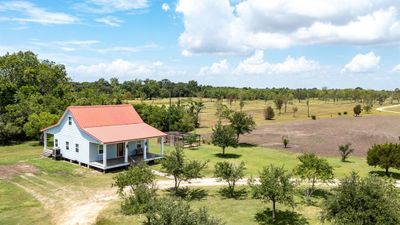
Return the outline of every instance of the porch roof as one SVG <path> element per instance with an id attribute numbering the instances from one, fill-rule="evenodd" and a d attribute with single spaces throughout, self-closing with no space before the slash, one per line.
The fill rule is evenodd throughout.
<path id="1" fill-rule="evenodd" d="M 121 125 L 109 126 L 91 127 L 87 128 L 83 128 L 83 130 L 101 142 L 107 144 L 120 142 L 124 141 L 135 140 L 150 138 L 161 137 L 166 136 L 166 134 L 149 125 L 145 123 L 139 123 L 135 124 Z"/>

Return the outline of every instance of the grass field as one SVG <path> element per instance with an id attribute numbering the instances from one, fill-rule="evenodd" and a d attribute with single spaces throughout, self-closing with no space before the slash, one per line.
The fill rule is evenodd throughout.
<path id="1" fill-rule="evenodd" d="M 99 199 L 98 193 L 107 196 L 115 195 L 115 191 L 111 188 L 112 178 L 118 171 L 105 174 L 63 161 L 54 161 L 50 159 L 40 158 L 42 148 L 33 141 L 17 145 L 0 147 L 0 170 L 11 172 L 8 176 L 0 175 L 0 224 L 58 224 L 65 220 L 64 212 L 71 210 L 80 211 L 79 204 L 93 202 L 93 208 L 102 203 Z M 257 176 L 260 169 L 267 164 L 283 165 L 290 172 L 297 164 L 296 154 L 288 152 L 253 146 L 242 146 L 236 149 L 227 149 L 230 158 L 219 158 L 220 149 L 209 145 L 203 145 L 196 149 L 184 150 L 188 158 L 200 160 L 209 160 L 208 168 L 204 172 L 204 176 L 212 176 L 214 166 L 217 161 L 226 160 L 237 162 L 244 161 L 247 166 L 246 177 L 252 175 Z M 209 193 L 206 199 L 190 203 L 195 207 L 207 206 L 212 214 L 224 219 L 229 224 L 256 224 L 254 214 L 269 205 L 249 198 L 241 200 L 222 199 L 217 193 L 217 188 L 207 188 Z M 367 166 L 364 158 L 350 157 L 350 162 L 346 163 L 340 162 L 339 157 L 325 157 L 334 167 L 336 176 L 341 177 L 353 170 L 358 171 L 363 177 L 371 171 L 383 171 L 380 169 Z M 138 224 L 143 219 L 135 217 L 127 217 L 120 214 L 119 209 L 119 200 L 112 200 L 98 219 L 98 224 Z M 307 218 L 311 224 L 319 224 L 318 220 L 319 210 L 318 206 L 305 206 L 297 199 L 299 204 L 296 210 Z M 36 171 L 20 171 L 14 170 L 21 164 L 31 166 Z M 160 169 L 160 165 L 152 165 L 153 169 Z M 166 146 L 166 152 L 171 151 L 172 147 Z M 90 214 L 92 208 L 83 208 Z"/>
<path id="2" fill-rule="evenodd" d="M 252 199 L 249 192 L 243 199 L 237 200 L 223 197 L 218 193 L 219 187 L 205 187 L 200 189 L 207 191 L 207 196 L 200 200 L 194 200 L 190 202 L 193 208 L 197 209 L 205 206 L 211 215 L 221 219 L 223 221 L 228 225 L 254 225 L 258 224 L 255 218 L 255 214 L 271 207 L 271 202 L 264 202 L 256 199 Z M 114 224 L 129 225 L 127 224 L 137 225 L 142 224 L 141 222 L 145 220 L 145 216 L 131 215 L 133 216 L 122 215 L 120 212 L 120 201 L 114 201 L 110 206 L 103 211 L 97 221 L 96 225 L 110 225 Z M 323 198 L 321 195 L 313 197 L 313 204 L 307 206 L 305 203 L 300 192 L 297 192 L 295 197 L 296 205 L 294 211 L 302 215 L 300 218 L 304 218 L 311 224 L 321 224 L 319 219 L 321 210 L 319 206 Z M 287 210 L 292 211 L 291 207 L 277 204 L 277 210 Z M 166 191 L 159 191 L 159 195 L 165 195 Z M 323 223 L 328 225 L 331 223 Z"/>
<path id="3" fill-rule="evenodd" d="M 257 126 L 267 125 L 273 123 L 288 122 L 298 120 L 308 120 L 307 109 L 306 101 L 299 102 L 295 99 L 287 105 L 287 110 L 286 114 L 283 107 L 282 112 L 280 116 L 272 101 L 254 100 L 250 101 L 245 101 L 243 111 L 253 116 Z M 338 112 L 342 113 L 347 112 L 349 117 L 353 115 L 353 108 L 357 103 L 349 101 L 343 101 L 335 102 L 329 101 L 327 102 L 315 99 L 310 99 L 310 115 L 315 115 L 319 118 L 333 118 L 338 117 Z M 196 129 L 196 133 L 208 133 L 211 131 L 211 127 L 215 125 L 216 121 L 216 99 L 201 99 L 192 98 L 195 100 L 202 100 L 205 106 L 200 115 L 200 120 L 201 128 Z M 133 104 L 142 103 L 158 105 L 169 105 L 169 99 L 154 99 L 152 100 L 130 100 L 126 102 Z M 263 110 L 268 106 L 274 107 L 275 113 L 275 120 L 264 120 Z M 240 110 L 239 101 L 234 101 L 231 106 L 227 99 L 222 102 L 234 110 Z M 390 113 L 384 112 L 379 112 L 374 109 L 368 114 L 363 115 L 391 115 Z M 292 109 L 295 105 L 298 109 L 295 117 L 293 116 Z M 190 100 L 190 98 L 180 98 L 181 103 L 184 103 Z M 178 98 L 172 98 L 171 103 L 178 103 Z"/>
<path id="4" fill-rule="evenodd" d="M 205 161 L 209 161 L 208 165 L 203 174 L 208 177 L 213 176 L 214 166 L 218 161 L 226 160 L 238 163 L 242 161 L 246 163 L 246 176 L 248 177 L 252 175 L 257 176 L 262 167 L 272 164 L 279 166 L 283 166 L 286 170 L 291 171 L 299 163 L 297 158 L 298 154 L 283 150 L 278 150 L 261 147 L 247 145 L 236 148 L 227 148 L 225 157 L 221 156 L 220 153 L 222 152 L 221 148 L 209 145 L 204 145 L 193 149 L 186 149 L 185 153 L 188 159 L 193 159 Z M 368 166 L 365 158 L 357 157 L 350 157 L 348 162 L 341 162 L 339 156 L 335 157 L 324 157 L 334 168 L 335 177 L 343 177 L 353 171 L 357 172 L 362 176 L 367 176 L 371 171 L 382 172 L 382 169 Z M 165 151 L 168 154 L 173 148 L 167 145 Z M 160 170 L 162 166 L 156 165 L 153 167 Z M 396 173 L 396 177 L 400 171 L 393 169 L 391 170 Z"/>

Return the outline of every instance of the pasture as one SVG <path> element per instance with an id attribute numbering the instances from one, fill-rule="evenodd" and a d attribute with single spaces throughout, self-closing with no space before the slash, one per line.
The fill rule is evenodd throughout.
<path id="1" fill-rule="evenodd" d="M 305 100 L 300 101 L 294 100 L 288 103 L 285 111 L 285 107 L 282 108 L 280 116 L 272 100 L 267 101 L 259 100 L 250 100 L 248 101 L 244 101 L 243 111 L 253 116 L 257 126 L 261 126 L 286 122 L 310 120 L 308 116 L 308 108 Z M 353 116 L 353 107 L 357 104 L 352 101 L 340 101 L 336 102 L 328 101 L 324 101 L 316 99 L 310 99 L 309 106 L 310 115 L 315 115 L 319 119 L 326 118 L 349 117 Z M 200 114 L 200 121 L 201 127 L 195 130 L 198 134 L 210 133 L 212 126 L 214 126 L 217 120 L 216 115 L 217 103 L 217 99 L 195 98 L 172 98 L 170 103 L 175 104 L 179 101 L 183 104 L 191 99 L 198 101 L 201 100 L 204 104 L 205 107 Z M 142 100 L 136 99 L 134 100 L 127 100 L 126 103 L 135 104 L 141 103 L 159 105 L 169 105 L 169 99 L 164 99 Z M 272 120 L 264 120 L 264 109 L 269 106 L 273 107 L 275 112 L 275 118 Z M 221 101 L 230 108 L 237 111 L 240 110 L 240 101 L 233 101 L 231 105 L 228 100 Z M 393 115 L 392 113 L 384 112 L 379 112 L 374 109 L 369 113 L 363 113 L 362 116 L 383 115 Z M 298 110 L 294 117 L 292 110 L 295 105 L 298 109 Z M 343 115 L 346 111 L 348 115 Z M 337 115 L 340 112 L 342 116 Z"/>

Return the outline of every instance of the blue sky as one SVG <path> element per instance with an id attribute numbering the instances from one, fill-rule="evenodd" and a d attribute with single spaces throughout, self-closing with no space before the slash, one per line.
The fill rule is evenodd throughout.
<path id="1" fill-rule="evenodd" d="M 175 81 L 197 80 L 199 83 L 224 86 L 279 87 L 328 87 L 333 88 L 360 87 L 378 89 L 393 89 L 400 86 L 400 2 L 396 0 L 338 0 L 325 1 L 313 0 L 201 0 L 197 1 L 189 0 L 159 1 L 146 0 L 22 1 L 5 1 L 0 1 L 0 54 L 21 50 L 32 50 L 42 58 L 65 64 L 70 77 L 77 81 L 91 81 L 101 78 L 118 77 L 121 81 L 139 78 L 161 79 L 165 78 Z"/>

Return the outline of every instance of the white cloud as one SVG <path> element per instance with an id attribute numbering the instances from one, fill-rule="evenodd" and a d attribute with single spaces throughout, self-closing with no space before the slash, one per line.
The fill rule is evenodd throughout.
<path id="1" fill-rule="evenodd" d="M 320 65 L 315 61 L 306 59 L 305 57 L 294 57 L 288 56 L 284 62 L 280 63 L 269 63 L 264 60 L 264 52 L 261 50 L 257 50 L 253 55 L 240 62 L 234 71 L 235 74 L 253 74 L 257 75 L 268 74 L 296 74 L 310 72 L 315 71 L 320 69 Z"/>
<path id="2" fill-rule="evenodd" d="M 150 49 L 153 49 L 159 47 L 158 45 L 154 44 L 146 44 L 148 45 L 136 46 L 117 46 L 106 48 L 102 48 L 97 50 L 97 52 L 105 54 L 107 53 L 116 52 L 127 52 L 132 53 Z"/>
<path id="3" fill-rule="evenodd" d="M 165 79 L 163 78 L 186 80 L 188 80 L 187 71 L 183 70 L 178 70 L 165 66 L 163 62 L 159 61 L 149 62 L 135 62 L 122 59 L 116 59 L 112 61 L 107 63 L 101 63 L 86 65 L 80 65 L 72 67 L 67 67 L 69 74 L 71 74 L 74 80 L 93 80 L 97 79 L 101 77 L 108 79 L 112 77 L 118 77 L 121 81 L 125 80 L 129 80 L 137 78 L 144 79 L 150 78 L 151 79 Z"/>
<path id="4" fill-rule="evenodd" d="M 108 16 L 104 17 L 95 19 L 96 22 L 103 23 L 110 26 L 116 27 L 120 26 L 120 24 L 124 22 L 124 21 L 115 17 L 111 16 Z"/>
<path id="5" fill-rule="evenodd" d="M 329 1 L 311 0 L 282 0 L 276 1 L 254 0 L 240 1 L 234 4 L 227 0 L 216 1 L 212 0 L 195 1 L 189 0 L 179 0 L 176 11 L 182 14 L 185 28 L 184 32 L 180 36 L 179 41 L 185 55 L 197 53 L 236 54 L 250 53 L 256 49 L 287 48 L 296 45 L 328 43 L 344 43 L 353 45 L 374 44 L 388 44 L 399 43 L 400 37 L 400 18 L 399 13 L 400 1 L 394 0 L 333 0 Z"/>
<path id="6" fill-rule="evenodd" d="M 342 70 L 343 73 L 347 72 L 352 73 L 365 73 L 372 72 L 376 71 L 379 67 L 380 60 L 380 56 L 376 56 L 374 52 L 370 52 L 366 54 L 358 54 L 347 64 L 346 64 Z"/>
<path id="7" fill-rule="evenodd" d="M 164 12 L 168 12 L 170 9 L 170 7 L 168 3 L 163 3 L 162 5 L 162 9 Z"/>
<path id="8" fill-rule="evenodd" d="M 394 66 L 392 70 L 390 71 L 393 72 L 400 72 L 400 64 L 399 64 L 395 66 Z"/>
<path id="9" fill-rule="evenodd" d="M 228 61 L 225 59 L 222 60 L 214 63 L 210 66 L 205 66 L 201 68 L 199 74 L 204 75 L 213 75 L 227 73 L 229 70 L 229 66 L 230 68 Z"/>
<path id="10" fill-rule="evenodd" d="M 289 55 L 283 63 L 279 63 L 273 66 L 273 68 L 272 73 L 281 74 L 291 74 L 304 73 L 314 71 L 319 69 L 320 68 L 319 64 L 315 61 L 306 59 L 304 56 L 296 58 L 290 56 Z"/>
<path id="11" fill-rule="evenodd" d="M 5 20 L 30 23 L 49 24 L 70 24 L 78 22 L 78 18 L 68 14 L 59 12 L 50 12 L 31 3 L 26 1 L 10 1 L 6 2 L 0 3 L 0 11 L 13 11 L 18 12 L 21 16 L 9 17 L 2 18 Z"/>
<path id="12" fill-rule="evenodd" d="M 97 40 L 75 40 L 61 41 L 45 42 L 37 40 L 36 40 L 32 42 L 31 41 L 31 45 L 40 47 L 44 47 L 47 49 L 59 49 L 63 51 L 69 52 L 77 50 L 77 48 L 81 49 L 84 48 L 88 48 L 101 42 Z"/>
<path id="13" fill-rule="evenodd" d="M 133 10 L 144 9 L 148 7 L 148 0 L 87 0 L 84 2 L 75 4 L 75 8 L 76 8 L 82 11 L 86 11 L 94 13 L 110 13 L 118 11 L 129 11 Z"/>

